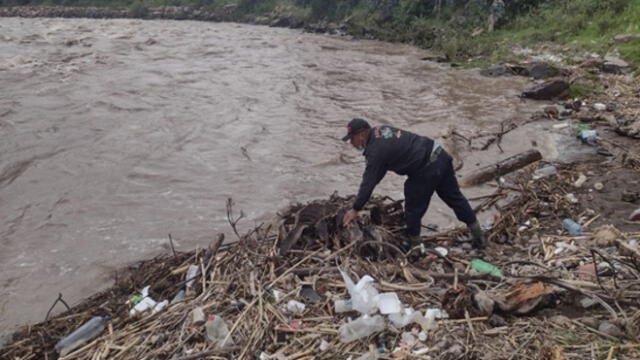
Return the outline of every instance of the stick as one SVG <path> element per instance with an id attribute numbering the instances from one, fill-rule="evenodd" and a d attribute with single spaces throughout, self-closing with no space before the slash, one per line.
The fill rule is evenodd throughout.
<path id="1" fill-rule="evenodd" d="M 174 257 L 178 257 L 177 256 L 174 246 L 171 234 L 169 233 L 168 235 L 170 243 L 170 244 Z"/>
<path id="2" fill-rule="evenodd" d="M 216 355 L 227 354 L 231 352 L 239 350 L 241 348 L 236 346 L 237 347 L 226 347 L 228 348 L 210 350 L 190 355 L 183 357 L 177 359 L 179 360 L 192 360 L 206 357 L 207 356 Z"/>
<path id="3" fill-rule="evenodd" d="M 520 352 L 534 337 L 537 333 L 537 330 L 534 330 L 534 331 L 524 343 L 514 351 L 508 359 L 509 360 L 513 359 L 516 355 L 520 353 Z"/>
<path id="4" fill-rule="evenodd" d="M 479 184 L 500 176 L 507 174 L 534 162 L 542 159 L 542 156 L 540 152 L 536 150 L 531 150 L 521 153 L 520 153 L 491 165 L 478 169 L 464 179 L 461 185 L 463 187 L 467 187 Z"/>

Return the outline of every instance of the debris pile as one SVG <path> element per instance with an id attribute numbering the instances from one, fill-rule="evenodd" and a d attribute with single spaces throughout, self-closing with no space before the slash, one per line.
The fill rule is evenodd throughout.
<path id="1" fill-rule="evenodd" d="M 405 253 L 396 246 L 403 232 L 402 202 L 386 198 L 373 199 L 356 222 L 345 228 L 339 224 L 352 199 L 333 195 L 329 199 L 293 206 L 281 215 L 281 224 L 260 226 L 230 245 L 220 236 L 205 249 L 166 255 L 138 264 L 119 274 L 113 287 L 42 323 L 24 328 L 14 335 L 13 342 L 0 350 L 0 357 L 10 359 L 48 358 L 75 359 L 370 359 L 529 359 L 640 358 L 640 311 L 640 233 L 624 233 L 611 226 L 591 227 L 598 215 L 584 209 L 565 195 L 587 191 L 576 168 L 559 166 L 534 180 L 537 164 L 520 171 L 518 176 L 502 183 L 476 209 L 498 208 L 498 213 L 488 231 L 490 245 L 485 252 L 471 250 L 460 229 L 426 235 L 421 243 Z M 578 236 L 562 228 L 564 219 L 571 219 L 582 230 Z M 229 220 L 235 231 L 237 222 L 228 203 Z"/>

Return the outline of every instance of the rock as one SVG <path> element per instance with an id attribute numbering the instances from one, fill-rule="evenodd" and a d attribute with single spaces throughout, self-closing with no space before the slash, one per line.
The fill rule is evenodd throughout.
<path id="1" fill-rule="evenodd" d="M 521 96 L 524 98 L 529 98 L 539 100 L 550 100 L 554 98 L 561 97 L 566 95 L 569 89 L 570 85 L 567 81 L 560 79 L 554 79 L 535 86 L 529 89 L 524 91 Z"/>
<path id="2" fill-rule="evenodd" d="M 592 329 L 597 329 L 600 322 L 597 318 L 591 317 L 584 317 L 586 318 L 581 318 L 580 321 L 582 323 L 589 327 L 594 328 Z"/>
<path id="3" fill-rule="evenodd" d="M 572 110 L 577 112 L 580 111 L 580 110 L 582 106 L 582 101 L 578 100 L 575 101 L 567 103 L 564 104 L 565 109 Z"/>
<path id="4" fill-rule="evenodd" d="M 457 262 L 455 263 L 454 264 L 454 268 L 458 270 L 458 273 L 464 273 L 466 269 L 466 266 L 463 264 Z"/>
<path id="5" fill-rule="evenodd" d="M 579 65 L 580 68 L 586 69 L 601 68 L 604 62 L 602 60 L 596 59 L 589 59 L 587 60 L 586 60 Z"/>
<path id="6" fill-rule="evenodd" d="M 636 139 L 640 139 L 640 118 L 623 117 L 624 116 L 617 119 L 618 125 L 615 130 L 618 134 L 632 138 Z"/>
<path id="7" fill-rule="evenodd" d="M 508 324 L 506 320 L 502 317 L 498 315 L 494 314 L 488 320 L 490 325 L 494 327 L 496 327 L 507 326 Z"/>
<path id="8" fill-rule="evenodd" d="M 447 289 L 434 287 L 435 288 L 429 288 L 427 291 L 428 294 L 438 298 L 442 298 L 447 291 Z"/>
<path id="9" fill-rule="evenodd" d="M 460 257 L 464 256 L 466 252 L 462 249 L 460 248 L 454 247 L 450 249 L 449 250 L 449 255 L 455 257 Z"/>
<path id="10" fill-rule="evenodd" d="M 640 34 L 621 34 L 614 37 L 614 41 L 620 43 L 624 43 L 639 39 L 640 39 Z"/>
<path id="11" fill-rule="evenodd" d="M 601 65 L 601 70 L 606 73 L 617 74 L 621 74 L 625 73 L 630 70 L 629 64 L 623 60 L 619 58 L 612 56 L 605 56 L 605 62 Z"/>
<path id="12" fill-rule="evenodd" d="M 445 63 L 450 61 L 448 57 L 446 56 L 429 56 L 421 58 L 421 60 L 426 61 L 430 61 L 440 63 Z"/>
<path id="13" fill-rule="evenodd" d="M 639 192 L 624 190 L 621 195 L 621 200 L 626 202 L 633 203 L 637 203 L 640 198 L 640 192 Z"/>
<path id="14" fill-rule="evenodd" d="M 598 330 L 603 333 L 604 333 L 613 337 L 620 338 L 625 336 L 625 335 L 619 327 L 607 321 L 604 321 L 599 325 Z"/>
<path id="15" fill-rule="evenodd" d="M 444 358 L 448 358 L 449 357 L 454 359 L 458 359 L 459 358 L 464 354 L 464 350 L 462 346 L 459 344 L 455 344 L 451 346 L 442 354 L 443 359 Z"/>
<path id="16" fill-rule="evenodd" d="M 553 106 L 546 106 L 543 111 L 548 118 L 557 119 L 559 118 L 560 113 L 557 107 L 552 105 Z"/>
<path id="17" fill-rule="evenodd" d="M 553 323 L 559 325 L 564 326 L 566 325 L 567 326 L 571 324 L 571 320 L 566 316 L 562 315 L 557 315 L 550 317 L 548 320 Z"/>
<path id="18" fill-rule="evenodd" d="M 203 307 L 197 307 L 192 310 L 192 325 L 197 326 L 204 324 L 206 321 L 206 317 L 202 308 Z"/>
<path id="19" fill-rule="evenodd" d="M 482 315 L 486 316 L 490 316 L 493 314 L 495 303 L 495 301 L 488 296 L 486 292 L 482 291 L 479 291 L 473 295 L 475 304 L 480 311 Z"/>
<path id="20" fill-rule="evenodd" d="M 601 103 L 594 103 L 592 106 L 593 109 L 597 111 L 604 111 L 608 108 L 607 107 L 605 104 Z"/>
<path id="21" fill-rule="evenodd" d="M 545 79 L 553 77 L 559 73 L 558 69 L 552 66 L 547 63 L 538 63 L 540 64 L 535 64 L 530 68 L 529 72 L 530 76 L 536 79 Z"/>
<path id="22" fill-rule="evenodd" d="M 304 28 L 305 31 L 312 33 L 325 33 L 329 32 L 329 26 L 327 23 L 323 22 L 318 22 L 320 23 L 307 24 Z"/>
<path id="23" fill-rule="evenodd" d="M 289 27 L 291 24 L 291 22 L 289 18 L 285 17 L 280 17 L 282 18 L 277 18 L 270 22 L 269 26 L 272 27 Z"/>
<path id="24" fill-rule="evenodd" d="M 581 279 L 591 278 L 596 276 L 597 269 L 595 264 L 591 263 L 589 263 L 578 267 L 576 270 L 578 277 L 583 278 Z"/>
<path id="25" fill-rule="evenodd" d="M 480 70 L 480 74 L 484 76 L 491 77 L 504 77 L 513 76 L 513 72 L 507 66 L 501 65 L 497 65 L 499 66 L 494 66 L 484 69 Z"/>

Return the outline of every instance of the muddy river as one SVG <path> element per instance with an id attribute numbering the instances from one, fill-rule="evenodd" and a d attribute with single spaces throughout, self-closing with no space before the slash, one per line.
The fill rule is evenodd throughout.
<path id="1" fill-rule="evenodd" d="M 389 124 L 440 139 L 453 127 L 467 135 L 494 130 L 501 120 L 527 117 L 542 105 L 523 102 L 515 96 L 529 83 L 526 78 L 492 79 L 479 76 L 475 70 L 453 70 L 449 65 L 421 60 L 430 53 L 410 46 L 302 33 L 294 30 L 225 23 L 170 21 L 2 18 L 0 24 L 0 323 L 5 332 L 27 322 L 41 321 L 59 292 L 71 304 L 113 283 L 114 271 L 133 262 L 166 252 L 170 232 L 179 251 L 207 245 L 219 232 L 230 233 L 224 205 L 230 196 L 247 216 L 239 225 L 244 231 L 273 218 L 278 210 L 292 203 L 327 197 L 336 190 L 344 196 L 356 192 L 364 165 L 362 155 L 341 140 L 347 121 L 354 116 L 365 117 L 375 124 Z M 511 132 L 502 142 L 503 154 L 495 146 L 484 152 L 465 151 L 457 155 L 465 162 L 460 174 L 533 146 L 532 139 L 547 158 L 556 156 L 551 137 L 533 125 Z M 438 224 L 441 228 L 459 225 L 449 209 L 436 197 L 423 222 Z M 402 178 L 389 173 L 375 192 L 402 199 Z M 487 194 L 489 187 L 465 190 L 468 195 Z"/>

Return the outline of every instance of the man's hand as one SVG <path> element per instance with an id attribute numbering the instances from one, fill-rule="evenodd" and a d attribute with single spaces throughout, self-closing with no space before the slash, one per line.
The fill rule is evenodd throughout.
<path id="1" fill-rule="evenodd" d="M 346 226 L 355 218 L 357 217 L 358 213 L 359 212 L 354 209 L 350 209 L 350 210 L 346 212 L 343 218 L 343 225 Z"/>

